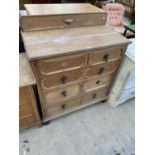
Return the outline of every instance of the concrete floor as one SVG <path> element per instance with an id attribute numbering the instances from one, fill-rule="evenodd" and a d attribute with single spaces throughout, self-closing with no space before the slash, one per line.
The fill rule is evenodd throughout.
<path id="1" fill-rule="evenodd" d="M 24 130 L 20 132 L 20 155 L 134 155 L 135 143 L 135 108 L 134 100 L 131 100 L 126 103 L 114 109 L 113 109 L 106 103 L 98 103 L 94 105 L 72 113 L 63 117 L 54 120 L 48 125 L 41 128 L 35 128 L 35 127 Z"/>

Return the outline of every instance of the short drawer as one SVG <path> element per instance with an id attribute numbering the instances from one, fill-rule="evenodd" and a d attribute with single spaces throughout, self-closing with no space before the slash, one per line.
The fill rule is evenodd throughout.
<path id="1" fill-rule="evenodd" d="M 101 64 L 88 67 L 88 69 L 86 71 L 86 76 L 87 78 L 95 76 L 98 76 L 105 75 L 105 74 L 114 72 L 117 68 L 119 64 L 119 61 L 114 61 L 110 62 Z"/>
<path id="2" fill-rule="evenodd" d="M 90 79 L 92 80 L 87 80 L 84 84 L 84 90 L 85 92 L 98 88 L 108 85 L 109 85 L 112 79 L 113 75 L 109 74 L 111 75 L 107 75 L 100 78 Z"/>
<path id="3" fill-rule="evenodd" d="M 36 121 L 34 116 L 32 115 L 28 115 L 24 117 L 20 117 L 19 122 L 19 127 L 21 128 L 25 128 L 33 125 Z"/>
<path id="4" fill-rule="evenodd" d="M 46 104 L 54 104 L 59 102 L 63 102 L 67 100 L 71 99 L 77 96 L 80 92 L 80 85 L 76 84 L 78 85 L 74 85 L 63 88 L 55 89 L 50 91 L 46 93 L 45 92 L 45 96 Z"/>
<path id="5" fill-rule="evenodd" d="M 109 87 L 108 86 L 106 87 L 100 88 L 90 92 L 86 93 L 85 92 L 82 96 L 82 104 L 89 103 L 87 102 L 92 102 L 101 100 L 106 97 L 108 96 Z"/>
<path id="6" fill-rule="evenodd" d="M 20 105 L 19 110 L 19 115 L 20 117 L 25 116 L 31 114 L 33 114 L 33 110 L 31 104 L 27 102 L 27 103 Z"/>
<path id="7" fill-rule="evenodd" d="M 57 103 L 59 104 L 50 105 L 46 105 L 44 108 L 44 113 L 45 117 L 50 117 L 54 115 L 58 114 L 70 109 L 78 106 L 79 104 L 79 98 L 75 98 L 73 99 L 65 102 Z"/>
<path id="8" fill-rule="evenodd" d="M 81 78 L 82 80 L 82 73 L 83 75 L 82 71 L 83 73 L 82 69 L 77 69 L 75 70 L 66 71 L 59 73 L 57 73 L 52 75 L 46 76 L 42 76 L 41 83 L 43 89 L 45 90 L 49 90 L 54 87 L 60 85 L 64 85 L 72 82 L 79 81 Z"/>
<path id="9" fill-rule="evenodd" d="M 60 72 L 65 70 L 67 69 L 80 68 L 84 66 L 85 60 L 85 56 L 81 55 L 78 55 L 74 56 L 69 56 L 57 58 L 52 58 L 40 60 L 38 62 L 38 67 L 39 65 L 38 69 L 39 69 L 41 74 L 44 75 L 49 75 L 56 72 Z"/>
<path id="10" fill-rule="evenodd" d="M 121 58 L 122 54 L 122 48 L 120 47 L 116 48 L 116 47 L 114 48 L 109 48 L 101 50 L 99 50 L 96 52 L 94 52 L 90 53 L 89 58 L 89 64 L 93 65 L 96 64 L 104 63 L 110 61 L 116 60 Z"/>

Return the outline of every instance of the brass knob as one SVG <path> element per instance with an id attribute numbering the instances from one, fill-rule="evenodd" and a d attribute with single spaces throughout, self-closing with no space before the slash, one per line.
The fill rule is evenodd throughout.
<path id="1" fill-rule="evenodd" d="M 95 82 L 97 83 L 95 84 L 98 84 L 102 81 L 99 80 Z"/>
<path id="2" fill-rule="evenodd" d="M 67 96 L 67 92 L 65 90 L 60 93 L 65 97 Z"/>
<path id="3" fill-rule="evenodd" d="M 95 99 L 97 95 L 96 94 L 95 92 L 93 95 L 93 99 Z"/>
<path id="4" fill-rule="evenodd" d="M 67 76 L 62 76 L 64 77 L 60 77 L 62 78 L 60 79 L 63 84 L 66 83 L 67 79 Z"/>
<path id="5" fill-rule="evenodd" d="M 67 107 L 65 106 L 67 105 L 63 104 L 61 105 L 62 109 L 65 109 Z"/>
<path id="6" fill-rule="evenodd" d="M 100 75 L 101 74 L 104 72 L 104 68 L 102 66 L 99 70 L 98 74 Z"/>
<path id="7" fill-rule="evenodd" d="M 103 59 L 104 61 L 108 61 L 109 54 L 104 54 Z"/>

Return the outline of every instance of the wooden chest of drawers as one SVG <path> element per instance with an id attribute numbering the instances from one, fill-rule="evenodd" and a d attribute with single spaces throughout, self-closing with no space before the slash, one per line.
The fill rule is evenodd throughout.
<path id="1" fill-rule="evenodd" d="M 116 73 L 122 60 L 128 44 L 129 42 L 128 40 L 119 34 L 99 23 L 96 26 L 78 27 L 71 28 L 55 29 L 40 31 L 36 31 L 22 32 L 24 43 L 26 48 L 26 52 L 32 66 L 37 83 L 38 88 L 41 101 L 41 105 L 43 114 L 43 121 L 46 121 L 76 110 L 98 102 L 107 99 L 113 81 Z"/>
<path id="2" fill-rule="evenodd" d="M 20 82 L 19 95 L 19 128 L 21 129 L 32 126 L 32 125 L 36 125 L 40 126 L 40 118 L 39 116 L 37 107 L 34 93 L 33 89 L 33 85 L 36 84 L 35 80 L 33 76 L 32 71 L 30 67 L 30 65 L 27 60 L 25 54 L 20 54 L 19 59 Z"/>

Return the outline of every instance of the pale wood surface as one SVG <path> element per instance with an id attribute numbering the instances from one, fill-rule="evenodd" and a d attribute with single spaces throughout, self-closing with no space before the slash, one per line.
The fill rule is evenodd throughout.
<path id="1" fill-rule="evenodd" d="M 27 59 L 25 54 L 23 53 L 19 55 L 19 76 L 20 80 L 19 82 L 19 86 L 22 87 L 35 84 L 36 82 L 34 78 L 34 76 L 30 65 Z"/>
<path id="2" fill-rule="evenodd" d="M 28 15 L 52 15 L 50 14 L 54 15 L 67 14 L 78 14 L 95 13 L 101 13 L 105 12 L 105 11 L 94 6 L 90 4 L 84 3 L 86 4 L 80 3 L 78 4 L 25 4 L 24 7 L 26 8 Z"/>
<path id="3" fill-rule="evenodd" d="M 64 54 L 77 53 L 86 51 L 98 48 L 103 48 L 115 46 L 120 45 L 126 45 L 130 42 L 128 40 L 116 32 L 111 29 L 104 26 L 91 26 L 89 27 L 83 27 L 68 29 L 59 29 L 42 31 L 28 32 L 22 32 L 23 39 L 28 57 L 30 58 L 28 59 L 36 59 L 49 57 L 56 56 Z"/>
<path id="4" fill-rule="evenodd" d="M 20 23 L 21 27 L 23 31 L 31 31 L 46 30 L 62 28 L 66 28 L 79 27 L 94 25 L 104 25 L 106 20 L 106 14 L 96 13 L 92 14 L 83 14 L 75 15 L 77 14 L 65 15 L 51 15 L 43 16 L 45 15 L 35 16 L 22 16 Z"/>

